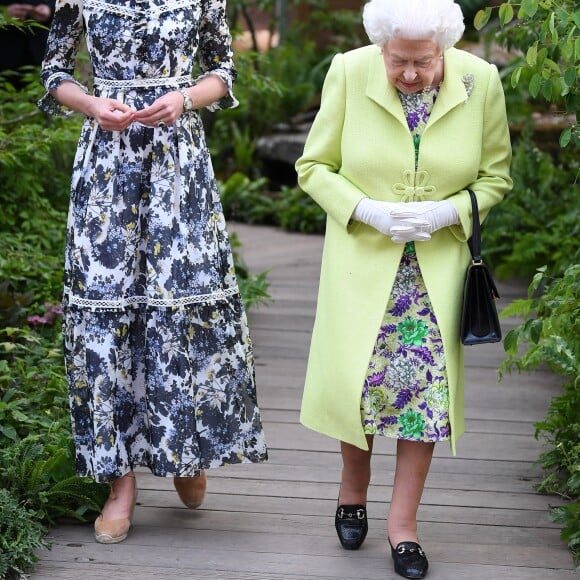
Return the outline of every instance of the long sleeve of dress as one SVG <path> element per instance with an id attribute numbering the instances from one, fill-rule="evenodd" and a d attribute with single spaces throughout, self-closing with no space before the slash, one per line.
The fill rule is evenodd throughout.
<path id="1" fill-rule="evenodd" d="M 235 108 L 239 104 L 233 94 L 233 84 L 237 76 L 233 61 L 233 53 L 231 43 L 231 36 L 227 22 L 226 5 L 225 0 L 203 0 L 203 13 L 199 37 L 199 61 L 202 74 L 195 80 L 198 81 L 209 74 L 214 74 L 220 77 L 228 88 L 228 93 L 223 97 L 207 107 L 212 112 L 220 109 Z"/>
<path id="2" fill-rule="evenodd" d="M 49 114 L 65 116 L 73 113 L 61 104 L 48 92 L 58 87 L 63 81 L 70 81 L 75 83 L 84 91 L 88 93 L 88 90 L 73 77 L 77 56 L 83 32 L 82 9 L 82 0 L 57 0 L 40 75 L 43 84 L 47 92 L 38 103 L 39 108 Z"/>

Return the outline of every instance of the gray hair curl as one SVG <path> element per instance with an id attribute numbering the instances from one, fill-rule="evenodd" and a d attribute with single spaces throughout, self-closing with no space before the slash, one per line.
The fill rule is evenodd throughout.
<path id="1" fill-rule="evenodd" d="M 363 24 L 366 32 L 372 43 L 381 46 L 393 38 L 400 38 L 417 40 L 434 39 L 442 50 L 453 47 L 461 37 L 465 28 L 461 8 L 452 0 L 370 0 L 363 8 Z"/>

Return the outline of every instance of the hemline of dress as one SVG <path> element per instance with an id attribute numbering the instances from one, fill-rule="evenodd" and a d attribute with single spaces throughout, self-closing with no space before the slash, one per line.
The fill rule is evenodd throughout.
<path id="1" fill-rule="evenodd" d="M 143 468 L 148 469 L 153 476 L 166 478 L 181 477 L 194 477 L 199 475 L 203 472 L 235 465 L 248 464 L 257 464 L 266 462 L 269 459 L 267 452 L 255 459 L 244 457 L 240 460 L 235 460 L 224 462 L 219 465 L 210 466 L 178 473 L 168 472 L 156 472 L 150 464 L 143 462 L 136 462 L 117 477 L 106 477 L 99 474 L 91 473 L 75 472 L 78 477 L 90 479 L 98 483 L 110 483 L 117 480 L 138 468 Z"/>
<path id="2" fill-rule="evenodd" d="M 375 435 L 388 438 L 393 439 L 425 443 L 436 443 L 450 441 L 451 437 L 449 436 L 436 439 L 421 439 L 409 437 L 401 436 L 397 434 L 391 433 L 386 433 L 383 431 L 379 431 L 372 433 L 367 432 L 363 430 L 365 436 L 371 435 L 375 437 Z"/>

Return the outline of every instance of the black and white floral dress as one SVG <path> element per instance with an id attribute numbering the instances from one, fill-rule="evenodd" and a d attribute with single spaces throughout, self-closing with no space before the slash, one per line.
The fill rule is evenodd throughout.
<path id="1" fill-rule="evenodd" d="M 74 163 L 65 260 L 64 321 L 65 351 L 78 474 L 109 482 L 140 464 L 160 476 L 194 476 L 202 470 L 227 464 L 264 461 L 267 454 L 256 398 L 252 346 L 237 284 L 217 186 L 198 111 L 181 116 L 173 126 L 150 128 L 135 122 L 122 132 L 103 131 L 93 119 L 85 118 Z M 134 109 L 143 109 L 168 91 L 192 85 L 206 74 L 216 74 L 228 85 L 229 93 L 209 109 L 228 108 L 237 104 L 231 90 L 235 76 L 224 0 L 60 0 L 57 4 L 41 74 L 47 92 L 72 77 L 81 37 L 85 37 L 94 73 L 94 94 L 122 101 Z M 48 92 L 38 104 L 45 112 L 67 114 Z M 201 72 L 197 79 L 192 76 L 198 63 Z"/>

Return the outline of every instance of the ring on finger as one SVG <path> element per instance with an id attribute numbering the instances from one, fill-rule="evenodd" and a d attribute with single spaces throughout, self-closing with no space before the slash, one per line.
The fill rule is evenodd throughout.
<path id="1" fill-rule="evenodd" d="M 159 121 L 158 119 L 157 125 L 158 127 L 163 128 L 167 126 L 165 122 L 161 119 Z"/>

